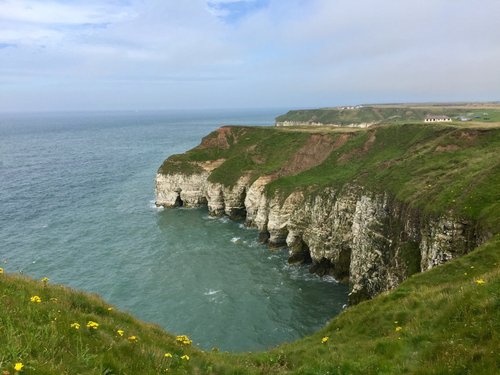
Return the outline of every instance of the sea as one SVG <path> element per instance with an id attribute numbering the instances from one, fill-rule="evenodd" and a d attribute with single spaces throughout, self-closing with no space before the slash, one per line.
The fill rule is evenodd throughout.
<path id="1" fill-rule="evenodd" d="M 321 278 L 308 272 L 307 266 L 288 266 L 286 249 L 271 250 L 257 241 L 258 232 L 240 222 L 209 216 L 206 209 L 164 209 L 155 207 L 154 187 L 156 170 L 167 156 L 186 151 L 200 143 L 201 138 L 222 125 L 272 126 L 275 117 L 286 111 L 274 110 L 205 110 L 201 111 L 0 113 L 0 267 L 11 273 L 21 273 L 37 279 L 47 276 L 52 284 L 61 284 L 98 294 L 111 304 L 145 321 L 157 324 L 173 334 L 187 334 L 199 348 L 235 352 L 264 350 L 285 342 L 290 342 L 318 330 L 343 309 L 347 299 L 347 288 L 330 277 Z"/>

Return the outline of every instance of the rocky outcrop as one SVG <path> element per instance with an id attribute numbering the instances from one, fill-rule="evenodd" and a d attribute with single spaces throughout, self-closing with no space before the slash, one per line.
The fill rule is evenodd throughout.
<path id="1" fill-rule="evenodd" d="M 158 173 L 156 177 L 156 203 L 158 206 L 171 207 L 177 207 L 181 206 L 190 207 L 197 207 L 208 204 L 206 198 L 209 172 L 205 172 L 200 174 L 187 175 L 179 174 L 166 175 Z"/>
<path id="2" fill-rule="evenodd" d="M 228 187 L 209 181 L 210 172 L 206 170 L 200 173 L 187 176 L 180 174 L 165 175 L 158 173 L 156 181 L 156 204 L 171 207 L 183 205 L 189 207 L 207 205 L 211 215 L 227 215 L 232 218 L 245 219 L 247 225 L 258 228 L 260 239 L 273 247 L 286 246 L 289 250 L 289 263 L 311 263 L 311 270 L 321 275 L 329 274 L 350 284 L 349 303 L 356 303 L 396 286 L 413 273 L 424 271 L 465 253 L 477 246 L 479 241 L 475 232 L 473 223 L 463 221 L 450 214 L 435 216 L 422 214 L 419 210 L 397 201 L 391 194 L 375 192 L 353 185 L 347 185 L 340 189 L 327 188 L 311 193 L 296 191 L 285 197 L 267 192 L 265 187 L 276 176 L 262 176 L 253 181 L 249 176 L 243 175 L 234 186 Z"/>

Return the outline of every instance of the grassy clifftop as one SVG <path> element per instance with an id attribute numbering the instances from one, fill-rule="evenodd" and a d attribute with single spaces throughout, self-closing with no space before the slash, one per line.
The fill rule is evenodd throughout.
<path id="1" fill-rule="evenodd" d="M 294 190 L 299 189 L 312 194 L 328 185 L 339 188 L 346 184 L 355 184 L 367 187 L 374 191 L 387 191 L 395 195 L 398 199 L 426 212 L 440 213 L 452 212 L 467 219 L 477 220 L 487 230 L 494 233 L 500 228 L 500 127 L 480 128 L 444 125 L 411 124 L 383 126 L 363 130 L 359 129 L 353 130 L 320 128 L 313 131 L 296 128 L 225 127 L 207 136 L 200 145 L 184 154 L 172 156 L 164 162 L 159 171 L 166 174 L 179 172 L 189 174 L 201 170 L 200 163 L 219 159 L 220 165 L 209 175 L 209 180 L 232 186 L 243 173 L 255 179 L 263 175 L 270 175 L 273 180 L 267 187 L 269 193 L 285 196 Z"/>
<path id="2" fill-rule="evenodd" d="M 23 364 L 21 374 L 312 374 L 495 374 L 500 367 L 500 293 L 500 236 L 467 255 L 421 274 L 416 274 L 392 291 L 348 309 L 335 318 L 320 332 L 293 343 L 285 344 L 267 352 L 235 354 L 201 351 L 155 326 L 140 322 L 129 315 L 112 308 L 98 297 L 14 275 L 0 274 L 1 305 L 0 314 L 0 368 L 4 374 L 14 374 L 16 364 Z M 87 327 L 88 322 L 98 323 L 97 328 Z"/>

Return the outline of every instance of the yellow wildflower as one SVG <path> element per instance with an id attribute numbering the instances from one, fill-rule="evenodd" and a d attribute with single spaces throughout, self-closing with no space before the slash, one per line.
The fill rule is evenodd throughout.
<path id="1" fill-rule="evenodd" d="M 189 361 L 190 359 L 191 358 L 187 355 L 185 355 L 181 356 L 181 359 L 184 360 Z"/>
<path id="2" fill-rule="evenodd" d="M 119 330 L 118 328 L 117 333 L 119 336 L 123 336 L 124 335 L 124 331 L 120 329 Z"/>
<path id="3" fill-rule="evenodd" d="M 87 328 L 97 330 L 99 326 L 100 325 L 96 322 L 92 321 L 88 321 L 88 323 L 86 325 Z"/>
<path id="4" fill-rule="evenodd" d="M 80 324 L 76 322 L 74 324 L 73 322 L 70 326 L 70 327 L 75 329 L 78 330 L 80 329 Z"/>
<path id="5" fill-rule="evenodd" d="M 107 309 L 108 311 L 112 311 L 114 309 L 112 307 L 108 307 Z"/>
<path id="6" fill-rule="evenodd" d="M 400 332 L 403 328 L 401 326 L 397 326 L 395 329 L 396 332 Z"/>
<path id="7" fill-rule="evenodd" d="M 16 363 L 15 362 L 14 369 L 17 372 L 23 371 L 22 370 L 24 366 L 24 364 L 20 362 Z"/>
<path id="8" fill-rule="evenodd" d="M 129 336 L 128 339 L 131 343 L 133 343 L 137 342 L 138 338 L 139 337 L 133 336 Z"/>
<path id="9" fill-rule="evenodd" d="M 36 303 L 41 303 L 41 298 L 39 296 L 35 295 L 36 296 L 32 296 L 30 299 L 31 302 Z"/>
<path id="10" fill-rule="evenodd" d="M 41 280 L 41 282 L 45 285 L 47 285 L 48 281 L 49 283 L 49 278 L 45 277 L 44 276 Z"/>
<path id="11" fill-rule="evenodd" d="M 187 335 L 179 335 L 177 336 L 176 337 L 176 341 L 184 345 L 191 345 L 192 343 L 192 339 L 191 341 Z"/>
<path id="12" fill-rule="evenodd" d="M 322 338 L 321 342 L 322 344 L 326 344 L 328 342 L 329 338 L 330 337 L 326 336 Z"/>
<path id="13" fill-rule="evenodd" d="M 4 269 L 0 267 L 0 274 L 3 274 L 4 273 Z"/>
<path id="14" fill-rule="evenodd" d="M 171 353 L 165 353 L 164 356 L 166 358 L 172 358 L 173 357 Z"/>
<path id="15" fill-rule="evenodd" d="M 482 285 L 486 283 L 482 278 L 475 280 L 475 283 L 478 285 Z"/>

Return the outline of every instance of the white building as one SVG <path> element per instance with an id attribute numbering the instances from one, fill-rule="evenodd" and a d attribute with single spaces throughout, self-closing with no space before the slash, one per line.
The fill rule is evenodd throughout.
<path id="1" fill-rule="evenodd" d="M 453 120 L 449 117 L 444 115 L 427 115 L 424 120 L 424 122 L 428 123 L 431 122 L 450 122 Z"/>

